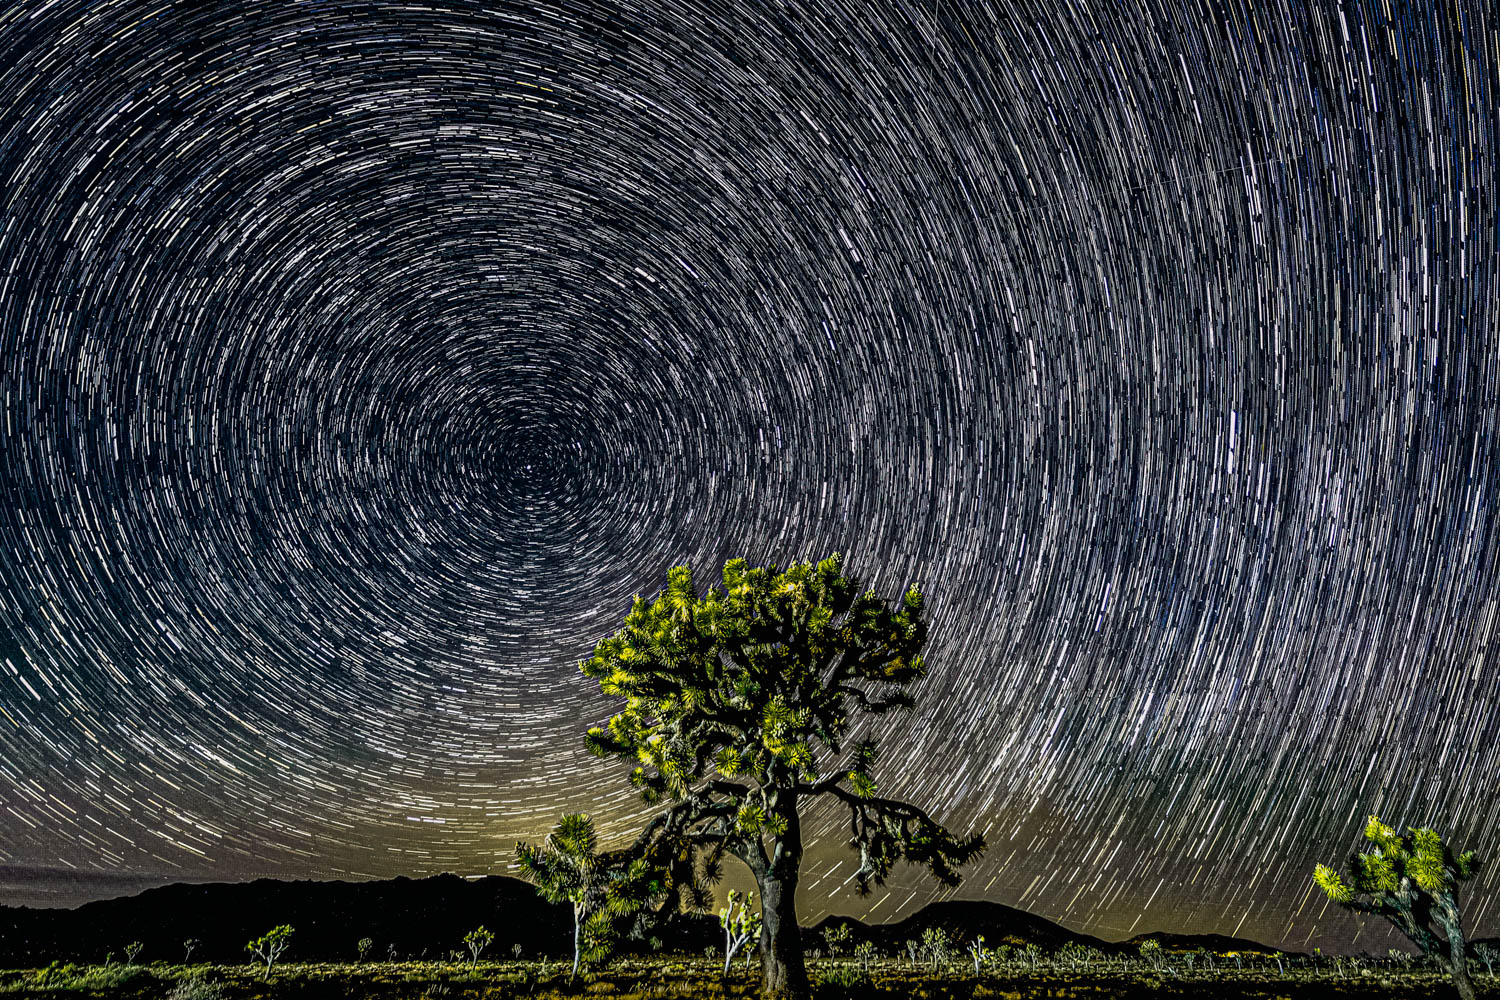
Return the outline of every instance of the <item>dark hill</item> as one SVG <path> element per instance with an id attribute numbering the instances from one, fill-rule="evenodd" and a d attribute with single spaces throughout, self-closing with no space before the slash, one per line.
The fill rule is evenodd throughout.
<path id="1" fill-rule="evenodd" d="M 54 960 L 100 962 L 110 953 L 122 960 L 127 943 L 141 941 L 140 961 L 182 961 L 186 938 L 200 940 L 193 959 L 227 964 L 247 961 L 245 943 L 280 923 L 296 928 L 286 961 L 353 961 L 360 938 L 372 938 L 371 960 L 387 960 L 393 947 L 398 958 L 440 958 L 461 947 L 464 935 L 482 923 L 496 934 L 488 956 L 509 958 L 516 943 L 526 957 L 571 955 L 572 917 L 569 906 L 544 903 L 530 884 L 508 877 L 463 878 L 447 874 L 421 879 L 400 878 L 370 882 L 258 880 L 246 883 L 176 884 L 150 889 L 132 896 L 87 903 L 74 909 L 0 908 L 0 967 L 42 967 Z M 1217 951 L 1271 951 L 1251 942 L 1221 936 L 1147 935 L 1116 944 L 1070 930 L 1030 913 L 989 901 L 952 900 L 934 903 L 896 923 L 868 924 L 846 917 L 830 917 L 804 932 L 806 948 L 821 948 L 824 928 L 848 923 L 853 944 L 872 940 L 885 954 L 904 954 L 906 940 L 920 940 L 927 927 L 943 927 L 956 944 L 983 934 L 989 946 L 1036 944 L 1050 953 L 1069 941 L 1111 952 L 1134 951 L 1146 936 L 1161 939 L 1166 948 L 1210 947 Z M 715 917 L 682 917 L 651 933 L 661 938 L 666 950 L 700 955 L 705 946 L 721 944 L 721 932 Z"/>
<path id="2" fill-rule="evenodd" d="M 1246 940 L 1217 934 L 1182 934 L 1162 932 L 1154 932 L 1133 937 L 1119 945 L 1132 953 L 1137 952 L 1140 945 L 1148 939 L 1159 941 L 1165 951 L 1185 951 L 1204 949 L 1218 953 L 1241 952 L 1258 952 L 1272 955 L 1280 950 Z"/>
<path id="3" fill-rule="evenodd" d="M 955 944 L 984 936 L 987 946 L 1037 944 L 1045 951 L 1053 951 L 1070 941 L 1108 951 L 1118 950 L 1117 946 L 1092 936 L 1075 932 L 1039 916 L 994 902 L 974 900 L 949 900 L 932 903 L 898 922 L 872 925 L 843 916 L 827 917 L 812 929 L 813 936 L 806 941 L 807 948 L 819 947 L 825 928 L 844 924 L 850 925 L 852 945 L 869 940 L 885 953 L 904 954 L 907 940 L 919 940 L 929 927 L 942 927 Z"/>
<path id="4" fill-rule="evenodd" d="M 561 952 L 571 946 L 571 910 L 543 902 L 530 885 L 513 878 L 492 877 L 470 880 L 449 874 L 414 880 L 407 878 L 367 882 L 258 880 L 246 883 L 176 884 L 150 889 L 133 896 L 92 902 L 73 909 L 0 908 L 0 966 L 45 965 L 54 959 L 100 961 L 110 952 L 121 960 L 127 943 L 139 940 L 144 946 L 137 960 L 182 961 L 184 939 L 201 940 L 193 958 L 216 962 L 246 962 L 245 943 L 280 923 L 295 927 L 288 960 L 354 960 L 359 938 L 372 938 L 371 958 L 385 959 L 393 945 L 400 957 L 438 957 L 462 946 L 462 936 L 483 923 L 496 933 L 495 949 L 509 955 L 513 943 L 520 943 L 526 956 Z"/>
<path id="5" fill-rule="evenodd" d="M 955 944 L 966 944 L 981 935 L 991 949 L 1006 943 L 1017 947 L 1032 943 L 1051 953 L 1068 943 L 1097 948 L 1108 954 L 1136 954 L 1141 942 L 1149 938 L 1159 940 L 1168 951 L 1204 948 L 1217 952 L 1252 952 L 1273 953 L 1279 950 L 1252 941 L 1216 934 L 1191 935 L 1159 932 L 1139 935 L 1123 942 L 1111 942 L 1072 930 L 1034 914 L 990 901 L 974 900 L 951 900 L 932 903 L 899 922 L 872 925 L 844 916 L 827 917 L 817 924 L 805 939 L 806 948 L 822 947 L 824 929 L 846 923 L 851 929 L 850 946 L 869 940 L 884 952 L 895 955 L 904 954 L 906 941 L 919 940 L 929 927 L 942 927 Z"/>

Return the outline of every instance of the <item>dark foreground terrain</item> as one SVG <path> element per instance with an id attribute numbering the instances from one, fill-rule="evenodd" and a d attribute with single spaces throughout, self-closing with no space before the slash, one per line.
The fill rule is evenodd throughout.
<path id="1" fill-rule="evenodd" d="M 90 998 L 101 1000 L 274 1000 L 300 998 L 378 998 L 382 1000 L 520 1000 L 603 997 L 726 1000 L 757 996 L 759 973 L 738 968 L 725 981 L 716 961 L 663 958 L 656 961 L 622 961 L 569 985 L 567 964 L 555 962 L 432 963 L 292 964 L 276 968 L 268 980 L 261 969 L 240 965 L 54 966 L 49 969 L 0 971 L 0 995 Z M 1448 1000 L 1456 995 L 1447 980 L 1430 971 L 1377 968 L 1301 970 L 1152 970 L 1126 967 L 1067 970 L 990 969 L 978 976 L 956 965 L 937 973 L 905 963 L 880 961 L 865 972 L 857 962 L 822 960 L 809 964 L 819 1000 L 864 998 L 943 1000 L 963 998 L 1068 998 L 1110 1000 L 1151 997 L 1211 998 L 1217 1000 L 1309 1000 L 1339 998 L 1378 1000 Z M 1478 976 L 1479 995 L 1500 997 L 1500 987 L 1490 976 Z"/>

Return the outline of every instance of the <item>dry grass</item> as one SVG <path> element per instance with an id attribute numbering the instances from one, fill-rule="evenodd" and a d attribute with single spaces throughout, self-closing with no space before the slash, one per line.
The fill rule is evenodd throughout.
<path id="1" fill-rule="evenodd" d="M 267 980 L 260 968 L 244 965 L 54 966 L 50 969 L 0 971 L 0 991 L 19 996 L 88 997 L 92 1000 L 410 1000 L 585 1000 L 594 996 L 628 1000 L 749 1000 L 758 994 L 759 974 L 737 966 L 726 981 L 714 961 L 665 957 L 657 960 L 622 960 L 571 984 L 568 964 L 557 962 L 480 962 L 477 967 L 457 963 L 419 962 L 340 964 L 307 963 L 279 965 Z M 1148 997 L 1218 1000 L 1449 1000 L 1454 994 L 1446 979 L 1428 971 L 1368 969 L 1343 976 L 1332 970 L 1179 972 L 1161 975 L 1140 969 L 1002 970 L 975 977 L 956 965 L 939 974 L 891 961 L 876 962 L 867 976 L 853 962 L 810 962 L 819 1000 L 924 1000 L 1068 998 L 1079 1000 L 1131 1000 Z M 1489 977 L 1480 977 L 1480 995 L 1500 997 Z"/>

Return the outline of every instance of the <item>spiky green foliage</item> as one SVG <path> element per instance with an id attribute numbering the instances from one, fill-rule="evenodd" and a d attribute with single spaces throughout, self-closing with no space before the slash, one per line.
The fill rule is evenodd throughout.
<path id="1" fill-rule="evenodd" d="M 630 778 L 649 805 L 669 800 L 693 805 L 680 811 L 672 831 L 719 844 L 736 855 L 757 855 L 756 842 L 785 832 L 784 791 L 800 797 L 827 794 L 843 799 L 851 813 L 851 845 L 860 851 L 859 888 L 881 883 L 899 859 L 924 864 L 946 885 L 960 881 L 956 869 L 983 850 L 982 837 L 956 838 L 918 808 L 876 796 L 876 743 L 862 740 L 843 755 L 855 714 L 880 715 L 913 705 L 908 687 L 926 672 L 920 653 L 928 634 L 923 595 L 913 586 L 895 609 L 844 572 L 837 553 L 817 564 L 797 563 L 781 572 L 735 559 L 725 563 L 721 584 L 698 596 L 688 566 L 670 569 L 665 590 L 652 599 L 636 597 L 622 629 L 600 641 L 580 668 L 607 693 L 625 698 L 625 706 L 603 726 L 588 730 L 586 745 L 595 755 L 622 758 L 635 765 Z"/>
<path id="2" fill-rule="evenodd" d="M 288 948 L 294 931 L 292 926 L 283 924 L 275 927 L 258 938 L 247 943 L 245 948 L 266 964 L 265 974 L 269 978 L 273 965 Z"/>
<path id="3" fill-rule="evenodd" d="M 542 845 L 517 842 L 514 859 L 518 873 L 537 887 L 539 893 L 549 902 L 572 905 L 575 918 L 575 976 L 582 963 L 596 964 L 605 960 L 615 945 L 615 919 L 635 913 L 672 891 L 671 860 L 664 855 L 671 845 L 660 841 L 649 851 L 629 848 L 600 853 L 592 817 L 580 813 L 564 815 Z"/>
<path id="4" fill-rule="evenodd" d="M 621 629 L 600 641 L 580 669 L 625 704 L 605 725 L 588 730 L 586 745 L 593 753 L 630 762 L 630 780 L 648 804 L 667 804 L 638 839 L 638 846 L 667 841 L 701 853 L 703 878 L 716 879 L 725 853 L 743 860 L 759 882 L 767 912 L 762 944 L 768 994 L 805 997 L 807 990 L 793 903 L 802 850 L 799 814 L 809 799 L 830 796 L 848 810 L 850 842 L 862 861 L 855 876 L 861 893 L 884 881 L 898 860 L 921 864 L 948 886 L 959 883 L 958 869 L 983 851 L 983 837 L 956 837 L 917 806 L 877 795 L 877 743 L 866 739 L 847 746 L 859 716 L 879 716 L 913 706 L 910 688 L 926 671 L 920 654 L 928 635 L 923 594 L 913 586 L 894 607 L 844 573 L 840 555 L 812 563 L 750 568 L 742 558 L 726 562 L 719 582 L 700 597 L 687 566 L 670 569 L 665 589 L 653 598 L 636 597 Z"/>
<path id="5" fill-rule="evenodd" d="M 470 932 L 464 937 L 463 941 L 471 953 L 471 965 L 477 966 L 477 962 L 484 949 L 494 941 L 495 934 L 482 925 Z"/>
<path id="6" fill-rule="evenodd" d="M 1475 877 L 1481 866 L 1473 851 L 1455 853 L 1436 831 L 1428 827 L 1410 828 L 1402 835 L 1371 814 L 1363 833 L 1372 848 L 1352 854 L 1344 874 L 1323 863 L 1315 867 L 1313 880 L 1331 900 L 1350 910 L 1385 917 L 1425 953 L 1447 969 L 1464 997 L 1474 996 L 1465 968 L 1465 943 L 1458 897 L 1458 885 Z"/>

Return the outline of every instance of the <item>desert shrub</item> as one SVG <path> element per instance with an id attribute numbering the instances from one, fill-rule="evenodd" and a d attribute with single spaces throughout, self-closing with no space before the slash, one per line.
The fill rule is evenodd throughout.
<path id="1" fill-rule="evenodd" d="M 225 990 L 223 983 L 209 980 L 199 974 L 180 980 L 167 996 L 167 1000 L 224 1000 Z"/>
<path id="2" fill-rule="evenodd" d="M 817 971 L 813 974 L 813 984 L 820 996 L 839 997 L 866 990 L 872 983 L 870 974 L 857 965 L 847 964 L 836 964 Z"/>
<path id="3" fill-rule="evenodd" d="M 7 986 L 5 991 L 26 994 L 37 992 L 68 991 L 99 991 L 120 987 L 147 973 L 138 966 L 111 965 L 99 966 L 82 966 L 54 961 L 49 966 L 22 977 Z"/>

